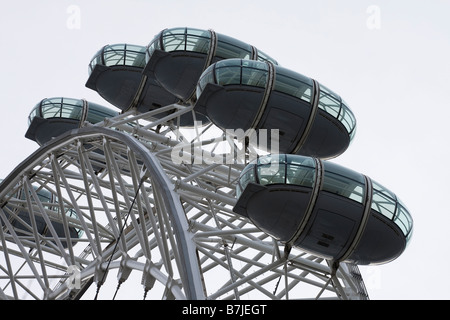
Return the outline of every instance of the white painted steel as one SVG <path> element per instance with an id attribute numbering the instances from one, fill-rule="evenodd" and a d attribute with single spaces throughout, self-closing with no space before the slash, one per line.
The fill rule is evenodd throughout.
<path id="1" fill-rule="evenodd" d="M 0 235 L 0 299 L 92 299 L 97 289 L 99 299 L 113 299 L 112 291 L 118 284 L 117 299 L 143 298 L 145 292 L 149 299 L 293 299 L 309 298 L 366 299 L 367 294 L 357 267 L 342 263 L 336 271 L 331 262 L 294 248 L 288 250 L 243 218 L 234 214 L 232 210 L 235 201 L 235 184 L 245 163 L 204 163 L 203 159 L 214 159 L 222 147 L 226 155 L 244 147 L 213 126 L 192 128 L 188 130 L 178 129 L 177 118 L 185 112 L 191 112 L 190 106 L 172 105 L 163 108 L 159 111 L 175 110 L 171 117 L 165 117 L 164 121 L 155 120 L 158 110 L 140 114 L 131 110 L 94 126 L 88 125 L 60 136 L 43 146 L 20 164 L 0 185 L 0 216 L 2 223 Z M 59 223 L 65 232 L 60 238 L 52 227 L 44 234 L 40 234 L 35 225 L 23 222 L 27 230 L 14 228 L 11 222 L 20 211 L 31 212 L 30 216 L 41 216 L 51 226 L 50 221 Z M 185 153 L 190 150 L 192 163 L 176 164 L 171 160 L 172 150 L 181 144 L 193 147 L 178 149 Z M 40 200 L 38 195 L 40 190 L 48 191 L 58 200 L 51 203 Z M 68 232 L 71 227 L 83 232 L 80 238 L 71 238 Z M 69 273 L 70 266 L 76 266 L 78 273 Z M 61 212 L 75 212 L 77 216 L 67 216 Z M 17 196 L 27 190 L 25 198 Z"/>

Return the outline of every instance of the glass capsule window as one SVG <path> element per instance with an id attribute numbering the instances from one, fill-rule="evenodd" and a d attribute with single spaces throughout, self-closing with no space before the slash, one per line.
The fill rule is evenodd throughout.
<path id="1" fill-rule="evenodd" d="M 364 203 L 365 196 L 364 192 L 365 188 L 365 180 L 363 175 L 350 170 L 336 164 L 330 162 L 324 161 L 324 174 L 322 190 L 342 196 L 346 197 L 359 203 Z"/>
<path id="2" fill-rule="evenodd" d="M 102 121 L 106 118 L 110 118 L 115 116 L 119 114 L 118 113 L 103 106 L 90 102 L 88 104 L 88 111 L 87 115 L 86 120 L 87 121 L 94 124 Z"/>
<path id="3" fill-rule="evenodd" d="M 202 73 L 202 74 L 198 82 L 196 90 L 197 97 L 199 97 L 208 83 L 216 83 L 214 73 L 215 64 L 214 64 L 210 66 Z"/>
<path id="4" fill-rule="evenodd" d="M 277 159 L 276 156 L 274 156 L 270 158 L 265 158 L 264 160 L 268 159 L 271 161 L 259 161 L 257 164 L 257 177 L 261 185 L 278 184 L 286 184 L 286 161 L 282 158 Z"/>
<path id="5" fill-rule="evenodd" d="M 34 191 L 35 190 L 39 200 L 42 203 L 43 207 L 56 213 L 60 214 L 60 207 L 58 204 L 58 199 L 48 190 L 40 188 L 33 186 Z M 69 217 L 74 219 L 79 220 L 77 213 L 74 209 L 65 209 L 65 215 Z M 16 195 L 21 200 L 26 200 L 25 189 L 21 189 Z M 80 238 L 84 234 L 83 230 L 78 228 L 74 228 Z M 2 179 L 0 179 L 1 184 Z M 31 192 L 30 195 L 31 197 Z"/>
<path id="6" fill-rule="evenodd" d="M 249 164 L 243 171 L 239 179 L 239 183 L 237 185 L 237 196 L 239 197 L 247 185 L 251 182 L 263 185 L 278 184 L 286 184 L 303 186 L 312 188 L 315 180 L 315 163 L 313 159 L 308 157 L 286 155 L 271 155 L 258 158 L 257 160 Z"/>
<path id="7" fill-rule="evenodd" d="M 350 140 L 352 140 L 356 132 L 356 121 L 355 117 L 346 103 L 342 99 L 342 106 L 338 119 L 345 127 L 350 136 Z"/>
<path id="8" fill-rule="evenodd" d="M 341 98 L 341 97 L 323 85 L 320 85 L 320 91 L 319 98 L 318 107 L 323 110 L 337 119 L 343 124 L 350 136 L 351 141 L 356 131 L 356 120 L 353 114 L 348 106 Z"/>
<path id="9" fill-rule="evenodd" d="M 373 190 L 372 209 L 382 214 L 386 217 L 391 220 L 394 218 L 397 205 L 396 196 L 388 190 L 373 180 Z"/>
<path id="10" fill-rule="evenodd" d="M 412 236 L 413 222 L 412 218 L 405 206 L 400 202 L 399 201 L 397 208 L 397 212 L 395 216 L 394 221 L 399 227 L 402 231 L 403 233 L 406 237 L 408 242 Z"/>
<path id="11" fill-rule="evenodd" d="M 313 83 L 311 79 L 295 72 L 285 68 L 277 67 L 276 70 L 276 79 L 273 90 L 281 92 L 301 99 L 311 104 L 311 100 L 313 85 Z"/>
<path id="12" fill-rule="evenodd" d="M 211 32 L 203 30 L 191 28 L 174 28 L 170 29 L 166 29 L 159 33 L 150 43 L 147 47 L 145 59 L 147 63 L 156 49 L 168 52 L 181 51 L 197 52 L 206 54 L 210 51 L 211 36 Z"/>
<path id="13" fill-rule="evenodd" d="M 214 69 L 216 82 L 221 85 L 232 85 L 234 84 L 239 85 L 241 82 L 241 60 L 225 60 L 220 63 L 216 64 L 216 68 Z"/>
<path id="14" fill-rule="evenodd" d="M 34 107 L 30 113 L 28 117 L 28 125 L 30 125 L 35 116 L 40 116 L 40 103 Z"/>
<path id="15" fill-rule="evenodd" d="M 214 32 L 217 38 L 217 43 L 214 51 L 214 55 L 218 60 L 238 58 L 243 59 L 255 59 L 259 61 L 269 61 L 276 65 L 278 64 L 276 60 L 263 52 L 257 50 L 257 57 L 253 57 L 253 48 L 251 45 L 231 37 L 211 31 L 185 27 L 179 28 L 166 29 L 159 33 L 150 43 L 147 47 L 146 54 L 146 61 L 148 62 L 151 56 L 156 49 L 168 52 L 183 51 L 195 52 L 208 54 L 211 47 L 211 36 Z"/>
<path id="16" fill-rule="evenodd" d="M 103 48 L 97 52 L 91 60 L 89 64 L 88 73 L 90 76 L 96 65 L 103 65 L 103 56 L 102 51 L 103 53 Z"/>
<path id="17" fill-rule="evenodd" d="M 313 158 L 303 156 L 287 154 L 280 155 L 271 155 L 260 157 L 246 166 L 240 176 L 237 186 L 237 197 L 239 197 L 245 189 L 247 185 L 251 182 L 263 185 L 280 184 L 298 185 L 313 188 L 316 177 L 316 166 Z M 364 204 L 366 197 L 365 193 L 366 187 L 365 185 L 366 181 L 364 175 L 331 162 L 327 161 L 322 161 L 324 169 L 323 174 L 322 191 L 329 192 L 350 199 L 359 203 Z M 370 205 L 371 209 L 379 213 L 395 223 L 402 231 L 408 242 L 411 237 L 413 226 L 413 220 L 405 205 L 396 197 L 396 195 L 375 181 L 372 181 L 372 202 L 364 205 Z"/>
<path id="18" fill-rule="evenodd" d="M 239 179 L 239 183 L 237 185 L 237 197 L 241 197 L 240 196 L 247 185 L 251 182 L 255 183 L 256 181 L 255 170 L 255 165 L 248 165 L 241 174 Z"/>
<path id="19" fill-rule="evenodd" d="M 56 118 L 61 118 L 72 119 L 81 121 L 84 107 L 83 100 L 60 97 L 44 99 L 34 107 L 29 116 L 28 119 L 30 125 L 34 117 L 38 116 L 45 119 Z M 96 123 L 104 120 L 105 118 L 109 118 L 117 115 L 118 113 L 100 105 L 93 103 L 88 103 L 88 112 L 86 120 L 91 123 Z"/>
<path id="20" fill-rule="evenodd" d="M 215 57 L 222 59 L 238 58 L 243 59 L 251 59 L 252 55 L 252 47 L 248 44 L 241 41 L 225 35 L 221 34 L 217 34 L 218 42 L 217 40 L 217 45 L 215 53 Z"/>
<path id="21" fill-rule="evenodd" d="M 142 68 L 144 68 L 146 63 L 145 52 L 146 54 L 146 46 L 141 46 L 129 44 L 116 44 L 114 45 L 107 45 L 102 48 L 93 58 L 89 66 L 89 72 L 90 74 L 95 67 L 95 65 L 99 64 L 110 67 L 111 66 L 132 66 Z"/>
<path id="22" fill-rule="evenodd" d="M 373 195 L 371 207 L 374 210 L 378 212 L 390 220 L 394 221 L 394 222 L 402 231 L 409 241 L 411 235 L 413 223 L 412 218 L 408 211 L 402 202 L 390 191 L 378 183 L 372 180 L 373 188 Z"/>
<path id="23" fill-rule="evenodd" d="M 31 112 L 29 118 L 29 125 L 34 117 L 38 116 L 45 119 L 54 118 L 68 118 L 77 120 L 81 120 L 83 109 L 83 101 L 69 98 L 58 97 L 58 98 L 43 99 L 39 104 L 38 103 L 35 107 Z"/>
<path id="24" fill-rule="evenodd" d="M 154 37 L 154 38 L 149 44 L 146 49 L 146 54 L 145 58 L 146 60 L 146 64 L 150 59 L 150 58 L 155 50 L 161 50 L 161 36 L 164 31 L 163 31 Z"/>
<path id="25" fill-rule="evenodd" d="M 186 47 L 186 28 L 179 28 L 175 29 L 165 30 L 162 34 L 162 46 L 164 50 L 168 52 L 177 51 L 184 51 Z"/>
<path id="26" fill-rule="evenodd" d="M 341 98 L 323 85 L 321 85 L 320 88 L 319 104 L 319 108 L 325 111 L 331 115 L 336 118 L 338 118 L 340 112 L 341 106 Z"/>
<path id="27" fill-rule="evenodd" d="M 266 87 L 269 75 L 268 65 L 263 62 L 253 60 L 231 59 L 222 60 L 210 66 L 204 71 L 199 80 L 197 87 L 197 97 L 199 97 L 208 83 L 213 83 L 224 86 L 229 85 L 245 85 L 263 88 Z"/>
<path id="28" fill-rule="evenodd" d="M 286 157 L 286 184 L 300 185 L 312 188 L 315 181 L 315 163 L 313 159 L 309 157 L 299 157 L 292 155 L 287 154 Z"/>
<path id="29" fill-rule="evenodd" d="M 167 52 L 180 51 L 187 51 L 203 53 L 207 53 L 209 50 L 211 38 L 210 32 L 202 30 L 190 28 L 175 28 L 173 29 L 166 29 L 160 34 L 162 46 L 161 49 Z"/>
<path id="30" fill-rule="evenodd" d="M 254 86 L 264 88 L 266 87 L 268 75 L 268 68 L 266 64 L 255 61 L 235 59 L 228 60 L 225 60 L 217 63 L 214 71 L 217 84 L 224 85 L 228 85 L 232 84 Z"/>
<path id="31" fill-rule="evenodd" d="M 188 51 L 203 53 L 208 53 L 210 49 L 211 33 L 207 31 L 196 29 L 186 28 L 186 39 L 185 50 Z"/>
<path id="32" fill-rule="evenodd" d="M 259 61 L 266 62 L 268 61 L 274 64 L 274 65 L 278 65 L 278 62 L 274 59 L 270 57 L 270 56 L 259 50 L 257 52 L 257 60 Z"/>

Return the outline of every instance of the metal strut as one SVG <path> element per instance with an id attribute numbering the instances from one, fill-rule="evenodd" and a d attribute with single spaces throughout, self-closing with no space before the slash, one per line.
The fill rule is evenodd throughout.
<path id="1" fill-rule="evenodd" d="M 101 281 L 98 283 L 96 293 L 94 299 L 95 300 L 97 300 L 98 295 L 100 288 L 102 285 L 104 281 L 110 265 L 113 256 L 116 250 L 124 230 L 128 219 L 137 197 L 139 193 L 139 191 L 144 181 L 144 176 L 143 176 L 140 181 L 133 199 L 128 212 L 126 216 L 118 237 L 115 242 L 114 248 L 108 260 L 108 263 L 102 277 Z M 121 284 L 120 280 L 113 298 L 113 301 Z"/>

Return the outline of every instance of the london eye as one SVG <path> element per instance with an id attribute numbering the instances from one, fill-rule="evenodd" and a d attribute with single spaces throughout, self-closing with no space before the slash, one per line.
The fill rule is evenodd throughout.
<path id="1" fill-rule="evenodd" d="M 412 235 L 413 222 L 405 204 L 391 191 L 369 177 L 330 161 L 346 151 L 356 133 L 356 118 L 343 98 L 316 80 L 286 68 L 258 48 L 214 31 L 189 28 L 162 29 L 147 45 L 119 44 L 104 45 L 89 62 L 89 76 L 85 85 L 119 110 L 114 110 L 78 97 L 53 97 L 41 99 L 31 110 L 25 137 L 36 142 L 40 147 L 17 166 L 0 184 L 0 212 L 1 230 L 0 299 L 106 299 L 123 298 L 215 300 L 226 299 L 369 299 L 358 266 L 392 262 L 403 253 Z M 105 286 L 114 287 L 114 292 L 102 290 Z M 127 288 L 138 294 L 131 297 Z"/>

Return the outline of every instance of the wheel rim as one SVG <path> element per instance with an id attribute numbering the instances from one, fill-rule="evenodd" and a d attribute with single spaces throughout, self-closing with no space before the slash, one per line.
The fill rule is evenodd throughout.
<path id="1" fill-rule="evenodd" d="M 163 131 L 154 129 L 158 124 L 131 126 L 127 122 L 146 120 L 146 115 L 131 112 L 111 119 L 101 125 L 116 129 L 114 130 L 97 126 L 78 129 L 64 135 L 43 146 L 17 167 L 0 185 L 2 231 L 1 242 L 5 263 L 2 267 L 1 293 L 3 298 L 26 299 L 71 299 L 92 297 L 96 283 L 100 291 L 99 298 L 112 299 L 111 295 L 103 295 L 100 285 L 128 283 L 138 286 L 135 278 L 128 279 L 128 274 L 138 274 L 143 286 L 141 296 L 147 292 L 151 298 L 174 299 L 270 299 L 331 297 L 365 299 L 367 295 L 356 266 L 343 264 L 336 274 L 327 261 L 296 249 L 286 252 L 284 247 L 243 219 L 234 215 L 231 209 L 235 201 L 234 184 L 242 164 L 220 164 L 176 165 L 168 159 L 177 142 L 167 138 L 168 132 L 178 134 L 176 126 Z M 82 238 L 57 237 L 54 229 L 42 236 L 30 223 L 27 233 L 22 235 L 10 222 L 20 210 L 29 212 L 30 206 L 35 214 L 83 232 Z M 48 190 L 55 198 L 64 200 L 51 203 L 40 202 L 36 194 L 41 190 Z M 70 218 L 54 213 L 74 210 L 79 218 Z M 21 190 L 28 193 L 25 201 L 15 197 Z M 191 142 L 207 140 L 198 134 Z"/>

